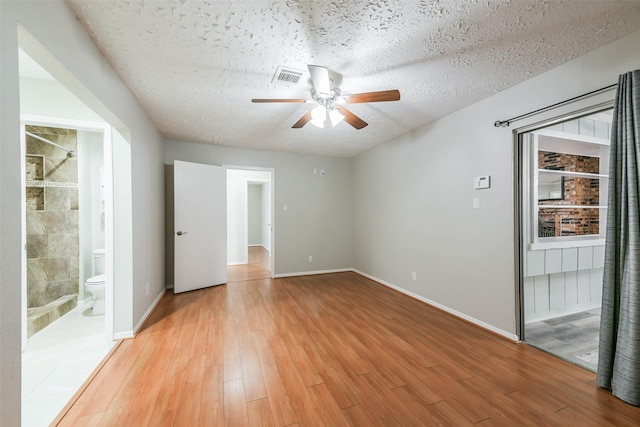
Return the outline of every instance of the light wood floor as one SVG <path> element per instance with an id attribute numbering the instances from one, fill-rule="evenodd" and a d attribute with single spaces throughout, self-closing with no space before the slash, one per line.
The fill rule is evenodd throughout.
<path id="1" fill-rule="evenodd" d="M 270 269 L 270 256 L 269 251 L 262 247 L 248 247 L 248 264 L 236 265 L 228 266 L 227 270 L 229 283 L 238 281 L 271 278 Z"/>
<path id="2" fill-rule="evenodd" d="M 370 426 L 470 425 L 631 426 L 640 425 L 640 409 L 626 404 L 594 385 L 594 374 L 526 345 L 511 342 L 369 280 L 352 272 L 293 278 L 243 281 L 178 295 L 166 294 L 135 339 L 123 341 L 62 419 L 60 426 Z"/>

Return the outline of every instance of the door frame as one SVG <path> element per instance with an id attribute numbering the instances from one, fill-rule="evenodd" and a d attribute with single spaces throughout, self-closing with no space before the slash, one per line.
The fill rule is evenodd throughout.
<path id="1" fill-rule="evenodd" d="M 587 115 L 593 114 L 613 108 L 614 100 L 611 96 L 608 100 L 580 108 L 576 106 L 566 113 L 547 118 L 533 117 L 530 122 L 512 130 L 514 147 L 513 152 L 513 174 L 514 218 L 514 258 L 515 306 L 515 318 L 516 334 L 519 341 L 526 341 L 525 335 L 524 266 L 525 261 L 523 256 L 525 247 L 528 243 L 525 239 L 523 215 L 526 213 L 525 208 L 524 197 L 528 197 L 528 190 L 525 186 L 528 182 L 522 174 L 529 168 L 523 167 L 524 145 L 523 135 L 540 129 Z"/>
<path id="2" fill-rule="evenodd" d="M 239 165 L 223 164 L 223 167 L 228 170 L 234 170 L 257 171 L 269 172 L 270 178 L 269 182 L 270 184 L 270 207 L 271 223 L 269 241 L 269 250 L 270 260 L 269 265 L 270 275 L 271 279 L 275 277 L 275 237 L 276 229 L 275 222 L 276 224 L 275 211 L 275 168 L 262 167 L 246 166 Z M 245 220 L 245 222 L 245 228 L 247 225 Z"/>

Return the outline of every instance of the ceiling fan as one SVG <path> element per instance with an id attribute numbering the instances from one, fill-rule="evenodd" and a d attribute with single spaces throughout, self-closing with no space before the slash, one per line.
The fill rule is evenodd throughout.
<path id="1" fill-rule="evenodd" d="M 316 107 L 305 113 L 291 128 L 301 128 L 309 122 L 319 127 L 324 127 L 328 125 L 335 126 L 343 120 L 358 130 L 369 125 L 342 105 L 347 104 L 392 101 L 400 101 L 400 92 L 396 90 L 390 90 L 343 95 L 338 87 L 332 85 L 332 81 L 329 76 L 329 71 L 327 67 L 315 65 L 308 65 L 312 82 L 311 99 L 251 99 L 252 103 L 318 103 Z"/>

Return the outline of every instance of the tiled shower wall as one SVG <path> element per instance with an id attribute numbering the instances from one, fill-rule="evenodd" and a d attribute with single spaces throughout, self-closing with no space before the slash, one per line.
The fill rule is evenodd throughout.
<path id="1" fill-rule="evenodd" d="M 26 135 L 26 171 L 27 189 L 26 194 L 27 210 L 26 214 L 27 236 L 27 268 L 28 308 L 41 307 L 65 295 L 77 295 L 79 291 L 79 261 L 78 170 L 77 157 L 69 157 L 66 152 Z M 56 143 L 70 150 L 77 150 L 77 130 L 34 126 L 27 126 L 26 131 Z"/>

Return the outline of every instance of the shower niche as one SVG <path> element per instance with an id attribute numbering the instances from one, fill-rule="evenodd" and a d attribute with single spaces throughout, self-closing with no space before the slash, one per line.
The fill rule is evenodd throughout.
<path id="1" fill-rule="evenodd" d="M 38 186 L 37 184 L 44 181 L 44 156 L 40 155 L 27 154 L 25 159 L 27 188 L 26 189 L 26 196 L 27 210 L 41 211 L 44 210 L 44 188 Z"/>

